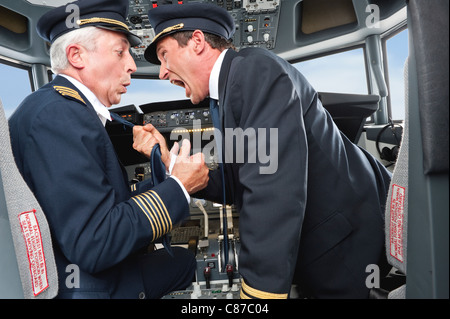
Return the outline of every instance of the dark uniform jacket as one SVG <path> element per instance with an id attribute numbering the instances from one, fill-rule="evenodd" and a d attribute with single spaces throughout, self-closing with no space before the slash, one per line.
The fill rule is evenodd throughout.
<path id="1" fill-rule="evenodd" d="M 262 147 L 268 156 L 270 149 L 270 128 L 277 128 L 278 137 L 277 144 L 278 158 L 277 168 L 273 174 L 262 174 L 260 169 L 268 166 L 267 159 L 253 161 L 238 161 L 234 153 L 234 163 L 225 163 L 225 178 L 228 201 L 235 204 L 240 215 L 239 226 L 241 245 L 238 267 L 243 279 L 241 297 L 272 298 L 285 298 L 289 293 L 295 270 L 301 290 L 308 296 L 322 298 L 364 298 L 368 296 L 368 290 L 365 284 L 367 265 L 378 264 L 384 250 L 383 212 L 391 174 L 368 153 L 355 145 L 342 135 L 319 100 L 317 93 L 297 69 L 264 49 L 249 48 L 236 52 L 229 50 L 226 54 L 221 68 L 219 80 L 219 104 L 224 135 L 227 129 L 266 129 L 266 145 L 257 145 L 257 150 L 252 150 L 245 144 L 244 154 L 258 153 Z M 196 196 L 204 196 L 220 203 L 222 199 L 220 176 L 217 171 L 212 171 L 208 188 Z M 228 146 L 224 142 L 224 156 L 230 158 Z"/>
<path id="2" fill-rule="evenodd" d="M 142 274 L 139 268 L 139 251 L 144 248 L 152 241 L 169 232 L 172 226 L 186 217 L 190 212 L 182 190 L 175 180 L 169 179 L 155 187 L 148 181 L 133 185 L 133 193 L 128 184 L 128 178 L 115 153 L 114 148 L 104 127 L 90 103 L 67 79 L 57 76 L 54 80 L 26 98 L 9 120 L 12 148 L 18 168 L 42 207 L 51 228 L 58 271 L 60 297 L 103 298 L 138 298 L 139 293 L 143 291 Z M 74 265 L 78 266 L 80 273 L 75 279 Z M 79 289 L 73 288 L 79 279 Z"/>

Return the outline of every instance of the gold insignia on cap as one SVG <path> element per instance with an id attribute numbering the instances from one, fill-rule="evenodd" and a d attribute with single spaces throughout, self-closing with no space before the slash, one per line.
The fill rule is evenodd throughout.
<path id="1" fill-rule="evenodd" d="M 184 27 L 184 23 L 179 23 L 179 24 L 172 26 L 166 28 L 159 33 L 153 38 L 152 42 L 155 42 L 157 38 L 158 38 L 166 33 L 170 32 L 174 30 L 178 30 L 183 28 Z"/>
<path id="2" fill-rule="evenodd" d="M 54 89 L 60 94 L 65 97 L 70 97 L 75 99 L 83 103 L 83 104 L 87 104 L 86 103 L 77 91 L 73 89 L 67 87 L 61 86 L 53 86 Z"/>
<path id="3" fill-rule="evenodd" d="M 128 26 L 124 23 L 120 21 L 114 19 L 95 17 L 91 18 L 78 20 L 77 21 L 76 23 L 81 26 L 85 24 L 96 23 L 105 23 L 114 25 L 119 26 L 126 29 L 127 30 L 129 30 Z"/>

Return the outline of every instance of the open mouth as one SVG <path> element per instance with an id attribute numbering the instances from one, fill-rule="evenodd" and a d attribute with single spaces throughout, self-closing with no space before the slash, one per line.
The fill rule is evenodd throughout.
<path id="1" fill-rule="evenodd" d="M 171 84 L 179 86 L 185 88 L 185 85 L 183 81 L 172 79 L 174 80 L 170 80 L 170 82 Z"/>

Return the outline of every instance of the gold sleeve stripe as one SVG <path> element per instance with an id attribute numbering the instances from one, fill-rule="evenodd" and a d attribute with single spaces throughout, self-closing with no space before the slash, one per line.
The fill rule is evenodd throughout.
<path id="1" fill-rule="evenodd" d="M 155 230 L 153 240 L 154 240 L 162 236 L 162 228 L 159 221 L 159 214 L 156 210 L 156 207 L 150 202 L 141 194 L 141 195 L 136 196 L 141 202 L 146 211 L 145 213 L 151 218 L 152 222 L 155 226 Z"/>
<path id="2" fill-rule="evenodd" d="M 132 198 L 136 203 L 149 220 L 153 233 L 152 241 L 156 240 L 156 239 L 161 237 L 167 233 L 172 229 L 172 222 L 169 214 L 163 202 L 157 193 L 153 191 L 149 191 L 133 197 Z"/>
<path id="3" fill-rule="evenodd" d="M 260 299 L 287 299 L 288 293 L 282 294 L 265 292 L 260 290 L 258 290 L 247 285 L 243 279 L 240 296 L 243 299 L 257 298 Z"/>
<path id="4" fill-rule="evenodd" d="M 143 204 L 141 204 L 141 200 L 137 198 L 133 197 L 132 199 L 133 199 L 143 212 L 146 216 L 148 219 L 151 226 L 153 235 L 152 240 L 153 242 L 155 239 L 155 229 L 152 218 L 148 215 L 146 208 L 143 207 Z"/>
<path id="5" fill-rule="evenodd" d="M 171 218 L 163 202 L 157 193 L 153 191 L 150 191 L 150 193 L 154 199 L 163 214 L 163 215 L 168 227 L 168 233 L 172 228 L 172 223 Z"/>
<path id="6" fill-rule="evenodd" d="M 156 234 L 156 238 L 158 238 L 162 236 L 166 231 L 161 219 L 162 219 L 159 209 L 148 196 L 144 192 L 144 194 L 139 195 L 140 197 L 144 202 L 153 219 L 156 224 L 157 233 Z"/>
<path id="7" fill-rule="evenodd" d="M 151 206 L 147 205 L 145 199 L 140 195 L 135 197 L 141 204 L 140 206 L 144 213 L 148 218 L 150 222 L 153 233 L 152 241 L 153 241 L 160 237 L 161 231 L 161 229 L 157 221 L 157 218 L 154 212 L 154 208 Z"/>
<path id="8" fill-rule="evenodd" d="M 246 294 L 242 288 L 241 287 L 240 294 L 240 299 L 252 299 L 251 297 Z"/>

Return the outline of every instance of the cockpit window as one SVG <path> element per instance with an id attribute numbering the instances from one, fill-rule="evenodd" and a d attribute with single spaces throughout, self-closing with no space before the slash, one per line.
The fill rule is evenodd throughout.
<path id="1" fill-rule="evenodd" d="M 405 119 L 405 97 L 404 68 L 408 53 L 408 30 L 406 29 L 387 39 L 385 47 L 386 49 L 387 62 L 389 93 L 388 105 L 391 113 L 390 115 L 393 120 L 401 120 Z"/>
<path id="2" fill-rule="evenodd" d="M 28 69 L 17 66 L 13 66 L 11 63 L 5 64 L 0 59 L 0 79 L 1 83 L 0 88 L 0 98 L 2 102 L 6 118 L 9 118 L 14 111 L 27 95 L 28 96 L 32 92 L 30 78 Z"/>
<path id="3" fill-rule="evenodd" d="M 368 90 L 364 54 L 363 48 L 352 50 L 296 63 L 294 65 L 308 80 L 317 91 L 322 92 L 347 93 L 356 94 L 367 94 Z"/>
<path id="4" fill-rule="evenodd" d="M 149 103 L 156 102 L 187 99 L 185 95 L 185 91 L 183 88 L 173 85 L 168 81 L 153 79 L 132 78 L 131 83 L 126 94 L 122 95 L 121 103 L 117 106 L 124 106 L 132 104 L 137 106 Z"/>

